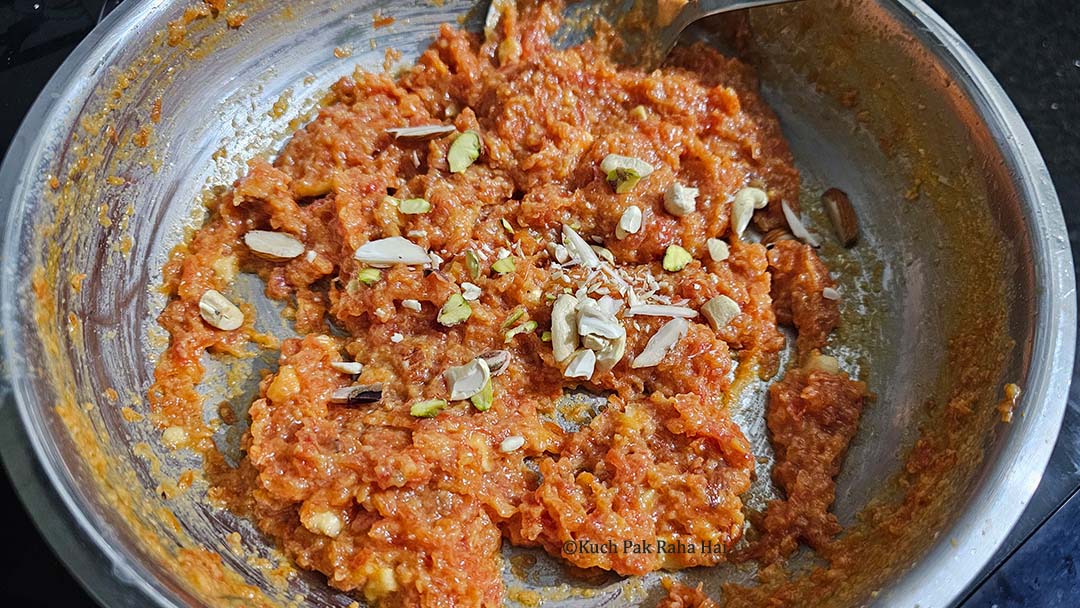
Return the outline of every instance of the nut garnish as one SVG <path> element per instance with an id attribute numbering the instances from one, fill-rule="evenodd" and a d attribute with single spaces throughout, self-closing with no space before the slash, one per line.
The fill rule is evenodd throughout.
<path id="1" fill-rule="evenodd" d="M 246 233 L 243 238 L 245 243 L 250 250 L 258 256 L 272 260 L 283 260 L 295 258 L 304 253 L 305 248 L 302 242 L 287 233 L 259 230 L 253 230 Z"/>
<path id="2" fill-rule="evenodd" d="M 354 256 L 357 261 L 373 265 L 389 265 L 396 264 L 419 265 L 431 265 L 431 260 L 426 250 L 401 236 L 394 236 L 367 242 L 358 248 Z"/>
<path id="3" fill-rule="evenodd" d="M 351 375 L 357 375 L 361 373 L 363 368 L 362 364 L 358 362 L 346 361 L 336 361 L 330 363 L 331 368 L 344 374 Z"/>
<path id="4" fill-rule="evenodd" d="M 693 318 L 698 316 L 698 313 L 692 309 L 683 306 L 665 305 L 641 304 L 632 306 L 627 311 L 627 316 L 649 316 L 666 317 Z"/>
<path id="5" fill-rule="evenodd" d="M 553 305 L 551 324 L 553 354 L 556 361 L 560 363 L 565 361 L 572 355 L 578 344 L 577 315 L 577 298 L 568 294 L 560 294 Z"/>
<path id="6" fill-rule="evenodd" d="M 416 312 L 420 312 L 422 309 L 422 304 L 418 300 L 412 299 L 407 299 L 400 301 L 403 308 Z"/>
<path id="7" fill-rule="evenodd" d="M 781 227 L 770 230 L 763 235 L 760 242 L 762 245 L 769 246 L 782 241 L 792 240 L 796 240 L 794 236 L 786 229 Z"/>
<path id="8" fill-rule="evenodd" d="M 330 401 L 334 403 L 352 405 L 371 403 L 377 402 L 382 399 L 383 391 L 383 385 L 379 383 L 368 385 L 355 385 L 338 389 L 333 392 Z"/>
<path id="9" fill-rule="evenodd" d="M 523 436 L 509 436 L 501 442 L 499 448 L 500 452 L 507 453 L 513 452 L 519 449 L 525 445 L 525 440 Z"/>
<path id="10" fill-rule="evenodd" d="M 837 289 L 830 287 L 825 287 L 822 291 L 822 297 L 829 300 L 839 300 L 841 297 L 841 293 Z"/>
<path id="11" fill-rule="evenodd" d="M 621 216 L 615 232 L 616 236 L 619 240 L 625 239 L 627 235 L 637 233 L 641 228 L 643 216 L 640 208 L 632 205 L 626 208 Z"/>
<path id="12" fill-rule="evenodd" d="M 417 417 L 433 417 L 440 413 L 446 406 L 447 402 L 442 399 L 430 399 L 428 400 L 420 401 L 413 404 L 410 409 L 410 415 Z"/>
<path id="13" fill-rule="evenodd" d="M 664 207 L 667 212 L 676 216 L 683 216 L 696 210 L 696 199 L 699 194 L 698 188 L 686 187 L 677 183 L 673 183 L 666 191 L 664 197 Z"/>
<path id="14" fill-rule="evenodd" d="M 566 247 L 560 244 L 552 242 L 548 242 L 547 249 L 549 254 L 557 263 L 562 264 L 570 260 L 570 254 Z"/>
<path id="15" fill-rule="evenodd" d="M 858 220 L 853 207 L 847 194 L 841 190 L 834 188 L 830 188 L 823 193 L 821 197 L 837 238 L 844 248 L 850 248 L 857 242 L 859 233 Z"/>
<path id="16" fill-rule="evenodd" d="M 491 266 L 492 270 L 499 274 L 506 274 L 514 271 L 515 267 L 515 263 L 514 258 L 508 256 L 498 260 Z"/>
<path id="17" fill-rule="evenodd" d="M 655 366 L 659 364 L 669 351 L 673 347 L 688 333 L 689 322 L 682 318 L 675 318 L 662 325 L 649 340 L 642 352 L 631 363 L 632 368 L 642 368 Z"/>
<path id="18" fill-rule="evenodd" d="M 630 116 L 639 120 L 644 120 L 648 118 L 648 110 L 642 105 L 638 105 L 633 108 L 630 112 Z"/>
<path id="19" fill-rule="evenodd" d="M 432 209 L 432 205 L 425 199 L 421 198 L 412 198 L 398 201 L 397 206 L 400 212 L 404 214 L 423 214 L 427 213 Z"/>
<path id="20" fill-rule="evenodd" d="M 506 350 L 492 350 L 482 353 L 480 356 L 488 366 L 490 375 L 496 376 L 502 373 L 508 368 L 511 356 L 510 352 Z"/>
<path id="21" fill-rule="evenodd" d="M 426 141 L 447 135 L 456 131 L 455 127 L 451 125 L 424 125 L 420 126 L 392 128 L 385 131 L 400 141 L 415 142 Z"/>
<path id="22" fill-rule="evenodd" d="M 465 253 L 466 266 L 470 276 L 474 281 L 479 279 L 480 275 L 480 263 L 477 254 L 472 250 L 467 250 Z"/>
<path id="23" fill-rule="evenodd" d="M 454 294 L 451 295 L 441 308 L 436 320 L 441 324 L 448 327 L 456 325 L 465 321 L 471 316 L 472 312 L 471 307 L 461 294 Z"/>
<path id="24" fill-rule="evenodd" d="M 470 282 L 461 282 L 462 296 L 466 301 L 473 301 L 478 300 L 482 292 L 480 287 Z"/>
<path id="25" fill-rule="evenodd" d="M 486 384 L 490 382 L 490 371 L 485 360 L 481 358 L 476 358 L 466 364 L 449 368 L 443 374 L 450 393 L 450 400 L 460 400 L 469 399 L 483 390 Z"/>
<path id="26" fill-rule="evenodd" d="M 613 252 L 606 248 L 599 245 L 590 245 L 591 249 L 602 259 L 606 261 L 611 264 L 615 264 L 615 258 Z"/>
<path id="27" fill-rule="evenodd" d="M 243 324 L 244 316 L 240 309 L 219 292 L 210 288 L 201 297 L 199 303 L 200 316 L 213 327 L 226 331 L 235 330 Z"/>
<path id="28" fill-rule="evenodd" d="M 591 379 L 595 369 L 596 357 L 594 351 L 587 349 L 579 349 L 573 353 L 564 370 L 563 375 L 568 378 L 581 378 L 587 380 Z"/>
<path id="29" fill-rule="evenodd" d="M 563 224 L 562 229 L 562 234 L 563 244 L 568 251 L 571 257 L 587 268 L 594 268 L 600 264 L 600 258 L 587 242 L 571 227 L 567 224 Z"/>
<path id="30" fill-rule="evenodd" d="M 381 271 L 374 268 L 364 268 L 357 273 L 356 278 L 358 281 L 368 286 L 372 285 L 381 279 Z"/>
<path id="31" fill-rule="evenodd" d="M 637 158 L 613 154 L 608 154 L 601 162 L 600 167 L 609 182 L 617 193 L 621 194 L 630 191 L 642 179 L 650 175 L 655 170 L 649 163 Z"/>
<path id="32" fill-rule="evenodd" d="M 512 342 L 514 337 L 520 334 L 530 333 L 536 330 L 538 326 L 537 322 L 533 320 L 529 320 L 505 332 L 504 339 L 505 343 L 509 343 Z"/>
<path id="33" fill-rule="evenodd" d="M 493 404 L 493 382 L 489 376 L 479 392 L 469 398 L 475 408 L 479 411 L 487 411 Z"/>
<path id="34" fill-rule="evenodd" d="M 709 238 L 706 243 L 711 259 L 718 262 L 728 259 L 730 252 L 728 244 L 723 240 L 716 238 Z"/>
<path id="35" fill-rule="evenodd" d="M 506 218 L 502 218 L 500 221 L 503 228 L 505 232 L 507 232 L 508 236 L 513 237 L 515 234 L 515 230 L 511 224 Z"/>
<path id="36" fill-rule="evenodd" d="M 462 173 L 478 159 L 481 151 L 482 145 L 480 137 L 478 133 L 472 130 L 468 130 L 456 138 L 451 145 L 447 154 L 447 160 L 449 167 L 451 173 Z"/>
<path id="37" fill-rule="evenodd" d="M 742 237 L 752 218 L 755 209 L 764 208 L 768 202 L 768 195 L 760 188 L 748 187 L 739 190 L 732 201 L 731 214 L 731 222 L 732 230 L 738 238 Z"/>
<path id="38" fill-rule="evenodd" d="M 782 208 L 786 220 L 793 235 L 800 240 L 814 247 L 820 246 L 820 240 L 805 227 L 798 215 L 788 206 L 786 202 L 781 202 Z"/>
<path id="39" fill-rule="evenodd" d="M 741 311 L 739 305 L 729 297 L 725 295 L 720 295 L 709 299 L 701 308 L 701 312 L 709 322 L 714 331 L 719 331 L 724 328 L 735 318 L 739 315 Z"/>
<path id="40" fill-rule="evenodd" d="M 680 246 L 675 244 L 668 246 L 662 264 L 664 269 L 670 272 L 678 272 L 685 268 L 693 259 L 689 252 Z"/>
<path id="41" fill-rule="evenodd" d="M 390 337 L 390 341 L 395 344 L 400 343 L 404 340 L 404 335 L 399 332 L 394 332 Z"/>

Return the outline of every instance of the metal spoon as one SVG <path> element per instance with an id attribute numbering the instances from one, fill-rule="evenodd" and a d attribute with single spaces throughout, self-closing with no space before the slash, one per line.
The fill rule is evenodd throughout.
<path id="1" fill-rule="evenodd" d="M 613 58 L 620 63 L 649 70 L 660 65 L 677 42 L 683 31 L 694 22 L 716 14 L 738 10 L 797 1 L 793 0 L 580 0 L 567 3 L 564 9 L 562 24 L 552 38 L 557 46 L 564 47 L 580 43 L 595 35 L 594 24 L 598 18 L 610 25 L 610 32 L 621 44 L 615 45 Z M 505 10 L 513 7 L 514 0 L 492 0 L 485 21 L 485 36 L 492 37 Z"/>

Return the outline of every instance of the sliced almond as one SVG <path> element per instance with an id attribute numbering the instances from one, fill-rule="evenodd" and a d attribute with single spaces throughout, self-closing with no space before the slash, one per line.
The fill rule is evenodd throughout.
<path id="1" fill-rule="evenodd" d="M 858 241 L 859 232 L 858 219 L 849 198 L 845 192 L 835 188 L 830 188 L 823 193 L 822 200 L 838 240 L 844 248 L 850 248 Z"/>
<path id="2" fill-rule="evenodd" d="M 732 231 L 737 238 L 741 239 L 752 218 L 754 212 L 753 199 L 748 197 L 741 197 L 737 195 L 731 205 L 731 211 L 730 222 Z"/>
<path id="3" fill-rule="evenodd" d="M 416 312 L 420 312 L 422 309 L 422 304 L 418 300 L 412 299 L 406 299 L 401 301 L 402 307 L 408 310 Z"/>
<path id="4" fill-rule="evenodd" d="M 568 294 L 561 294 L 553 304 L 551 320 L 552 343 L 553 353 L 556 361 L 562 363 L 570 357 L 578 346 L 577 311 L 578 299 Z"/>
<path id="5" fill-rule="evenodd" d="M 508 368 L 511 356 L 510 352 L 506 350 L 493 350 L 487 351 L 480 355 L 487 365 L 491 376 L 496 376 L 502 373 Z"/>
<path id="6" fill-rule="evenodd" d="M 357 375 L 361 373 L 363 369 L 363 365 L 359 362 L 343 361 L 336 361 L 330 363 L 331 368 L 344 374 L 351 375 Z"/>
<path id="7" fill-rule="evenodd" d="M 490 371 L 484 358 L 476 358 L 466 364 L 449 368 L 443 373 L 450 395 L 450 400 L 461 400 L 468 399 L 481 392 L 490 378 Z"/>
<path id="8" fill-rule="evenodd" d="M 244 317 L 243 312 L 218 291 L 209 288 L 201 297 L 199 303 L 200 316 L 213 327 L 226 331 L 235 330 L 243 325 Z"/>
<path id="9" fill-rule="evenodd" d="M 818 237 L 809 231 L 802 222 L 799 216 L 789 207 L 787 203 L 782 201 L 782 209 L 786 220 L 793 235 L 801 241 L 814 247 L 819 247 L 821 243 Z"/>
<path id="10" fill-rule="evenodd" d="M 830 287 L 825 287 L 822 291 L 822 297 L 826 299 L 835 301 L 841 299 L 841 294 L 837 289 Z"/>
<path id="11" fill-rule="evenodd" d="M 338 389 L 333 392 L 330 401 L 339 404 L 354 405 L 378 402 L 383 397 L 383 385 L 379 383 L 368 385 L 355 385 Z"/>
<path id="12" fill-rule="evenodd" d="M 729 297 L 725 295 L 719 295 L 706 302 L 701 308 L 701 312 L 706 318 L 715 331 L 719 331 L 729 325 L 731 321 L 737 317 L 741 311 L 739 305 Z"/>
<path id="13" fill-rule="evenodd" d="M 394 236 L 367 242 L 356 250 L 354 257 L 358 261 L 375 266 L 386 266 L 395 264 L 418 265 L 430 265 L 432 261 L 427 251 L 423 248 L 400 236 Z"/>
<path id="14" fill-rule="evenodd" d="M 563 375 L 568 378 L 578 378 L 590 380 L 595 370 L 596 358 L 595 353 L 589 349 L 578 349 L 570 358 L 564 370 Z"/>
<path id="15" fill-rule="evenodd" d="M 272 260 L 283 260 L 295 258 L 304 253 L 305 248 L 302 242 L 290 235 L 279 232 L 254 230 L 246 233 L 243 237 L 246 245 L 252 252 L 261 257 Z"/>
<path id="16" fill-rule="evenodd" d="M 426 141 L 447 135 L 456 131 L 456 128 L 452 125 L 427 125 L 408 127 L 391 128 L 385 131 L 400 141 L 411 142 L 419 142 Z"/>
<path id="17" fill-rule="evenodd" d="M 469 282 L 461 282 L 462 296 L 466 301 L 475 301 L 481 296 L 482 292 L 481 287 Z"/>
<path id="18" fill-rule="evenodd" d="M 685 318 L 675 318 L 662 325 L 649 340 L 642 352 L 631 363 L 632 368 L 643 368 L 657 366 L 672 348 L 688 333 L 689 323 Z"/>
<path id="19" fill-rule="evenodd" d="M 614 264 L 615 262 L 614 254 L 608 249 L 599 245 L 591 245 L 590 248 L 602 259 L 606 261 L 611 264 Z"/>
<path id="20" fill-rule="evenodd" d="M 627 312 L 627 316 L 651 316 L 662 317 L 685 318 L 693 318 L 698 316 L 697 312 L 687 307 L 670 305 L 641 304 L 630 307 Z"/>
<path id="21" fill-rule="evenodd" d="M 562 229 L 562 234 L 563 244 L 567 249 L 571 257 L 587 268 L 594 268 L 600 264 L 600 258 L 587 242 L 570 226 L 563 224 Z"/>

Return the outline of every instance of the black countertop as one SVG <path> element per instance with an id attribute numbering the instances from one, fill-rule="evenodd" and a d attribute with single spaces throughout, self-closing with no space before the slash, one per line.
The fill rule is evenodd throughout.
<path id="1" fill-rule="evenodd" d="M 1080 3 L 1076 0 L 927 0 L 972 47 L 1004 86 L 1034 135 L 1058 189 L 1075 255 L 1080 251 Z M 1072 608 L 1080 605 L 1080 496 L 1074 496 L 1080 483 L 1080 382 L 1072 386 L 1064 429 L 1041 485 L 1010 538 L 992 559 L 979 581 L 962 604 L 964 608 L 1007 607 Z M 96 22 L 105 5 L 115 4 L 117 0 L 3 0 L 0 4 L 0 150 L 5 148 L 37 93 L 66 56 Z M 0 476 L 0 512 L 4 516 L 0 534 L 0 604 L 21 607 L 94 606 L 45 544 L 22 507 L 6 477 Z"/>

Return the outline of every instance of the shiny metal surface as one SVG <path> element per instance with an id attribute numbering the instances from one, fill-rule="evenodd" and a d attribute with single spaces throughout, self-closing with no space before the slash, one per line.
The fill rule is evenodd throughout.
<path id="1" fill-rule="evenodd" d="M 31 453 L 41 467 L 27 477 L 25 498 L 75 571 L 108 605 L 225 606 L 236 602 L 191 584 L 176 548 L 206 546 L 243 580 L 264 590 L 268 605 L 283 605 L 298 592 L 325 606 L 349 604 L 318 575 L 299 573 L 282 591 L 244 557 L 233 556 L 223 537 L 235 529 L 252 555 L 276 558 L 251 523 L 206 506 L 201 486 L 166 502 L 157 495 L 160 480 L 199 464 L 193 454 L 163 450 L 150 425 L 126 423 L 118 411 L 121 404 L 139 411 L 162 342 L 154 320 L 163 302 L 155 289 L 165 256 L 197 219 L 201 193 L 233 182 L 253 154 L 274 152 L 332 82 L 359 65 L 379 71 L 389 46 L 400 50 L 406 64 L 428 44 L 440 23 L 468 15 L 467 25 L 478 30 L 476 7 L 465 1 L 436 6 L 417 0 L 386 7 L 371 1 L 294 4 L 289 15 L 277 14 L 282 2 L 248 2 L 244 27 L 230 32 L 219 19 L 194 22 L 183 45 L 174 48 L 153 37 L 186 8 L 182 2 L 125 1 L 71 56 L 34 105 L 0 169 L 0 198 L 8 207 L 0 281 L 6 391 L 3 414 L 23 422 L 3 448 L 6 466 L 25 473 Z M 924 531 L 930 541 L 914 555 L 896 555 L 888 582 L 876 588 L 875 606 L 948 606 L 1007 533 L 1038 483 L 1060 424 L 1073 356 L 1076 306 L 1068 242 L 1053 187 L 1031 138 L 1007 98 L 963 42 L 919 1 L 853 3 L 810 0 L 797 6 L 754 11 L 749 21 L 756 37 L 745 56 L 760 67 L 765 94 L 780 116 L 810 190 L 837 185 L 850 193 L 864 224 L 865 244 L 850 254 L 828 246 L 822 251 L 844 282 L 846 327 L 836 352 L 866 379 L 879 398 L 867 412 L 840 479 L 837 513 L 849 523 L 900 468 L 929 401 L 948 399 L 937 379 L 947 374 L 944 354 L 956 326 L 975 321 L 957 313 L 978 308 L 957 269 L 982 265 L 1000 284 L 1008 321 L 1000 336 L 1017 343 L 989 380 L 994 395 L 1005 381 L 1023 386 L 1023 400 L 1013 424 L 979 427 L 979 463 L 958 485 L 950 516 Z M 570 596 L 546 605 L 653 605 L 659 596 L 655 575 L 638 587 L 612 577 L 591 583 L 595 597 Z M 759 386 L 735 413 L 759 453 L 768 454 Z M 685 573 L 715 593 L 723 580 L 748 580 L 751 571 L 719 568 Z M 130 144 L 160 96 L 163 115 L 145 149 Z M 567 580 L 554 565 L 514 585 L 551 590 Z M 765 467 L 747 502 L 759 505 L 773 493 Z M 261 330 L 288 331 L 269 305 L 258 316 Z M 242 406 L 249 394 L 211 385 L 209 393 Z M 858 113 L 844 103 L 849 85 L 862 93 Z M 131 447 L 145 441 L 162 473 Z M 392 26 L 374 29 L 374 10 L 397 19 Z M 54 280 L 32 288 L 33 270 L 39 266 Z M 179 531 L 163 524 L 163 507 L 183 522 Z M 48 175 L 64 176 L 69 188 L 51 189 Z M 686 34 L 712 40 L 714 31 L 705 25 Z M 70 276 L 85 273 L 81 291 L 71 288 Z M 102 397 L 108 387 L 120 392 L 120 404 Z M 250 360 L 249 377 L 268 361 Z M 241 287 L 252 297 L 261 290 L 252 282 Z M 910 201 L 906 196 L 915 182 L 923 184 Z M 810 198 L 809 218 L 822 221 Z M 117 141 L 100 135 L 111 124 Z M 236 437 L 223 429 L 222 446 Z"/>

